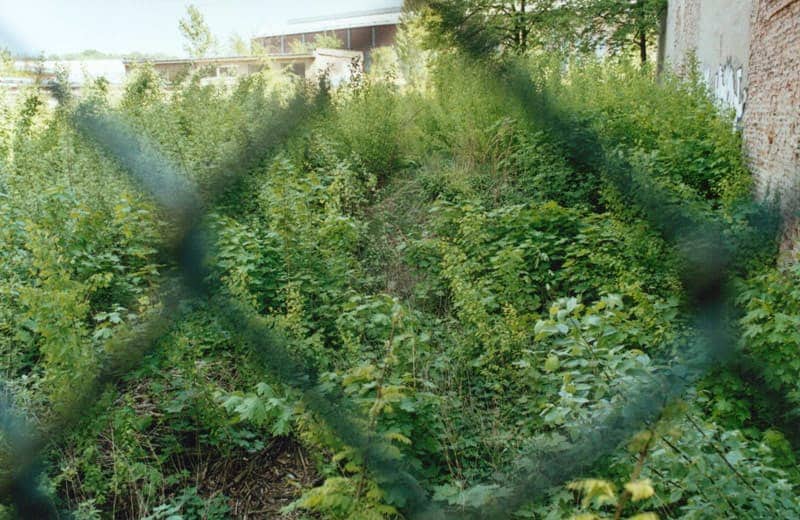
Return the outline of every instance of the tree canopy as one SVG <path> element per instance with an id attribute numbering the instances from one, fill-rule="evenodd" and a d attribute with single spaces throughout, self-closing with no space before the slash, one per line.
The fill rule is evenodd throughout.
<path id="1" fill-rule="evenodd" d="M 207 56 L 212 51 L 216 44 L 216 40 L 211 31 L 202 14 L 196 6 L 190 5 L 187 9 L 187 13 L 186 18 L 181 19 L 179 23 L 180 30 L 186 41 L 184 48 L 191 57 L 200 58 Z"/>
<path id="2" fill-rule="evenodd" d="M 648 61 L 648 50 L 658 38 L 661 18 L 666 14 L 667 0 L 634 0 L 626 2 L 617 0 L 585 0 L 577 13 L 582 25 L 582 37 L 592 48 L 605 47 L 611 54 L 626 53 L 632 49 L 636 50 L 642 63 Z"/>
<path id="3" fill-rule="evenodd" d="M 433 0 L 436 5 L 446 7 L 447 11 L 463 22 L 472 22 L 479 18 L 482 30 L 495 34 L 493 40 L 501 43 L 501 51 L 522 54 L 535 50 L 555 50 L 566 51 L 579 50 L 590 52 L 599 50 L 613 54 L 625 54 L 636 51 L 641 61 L 646 63 L 649 50 L 658 36 L 661 18 L 666 12 L 666 0 L 632 0 L 627 2 L 616 0 Z"/>

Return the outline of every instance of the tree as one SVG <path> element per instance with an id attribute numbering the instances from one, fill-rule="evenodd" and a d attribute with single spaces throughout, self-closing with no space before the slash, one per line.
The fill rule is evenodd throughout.
<path id="1" fill-rule="evenodd" d="M 187 9 L 187 17 L 180 20 L 179 25 L 180 30 L 186 41 L 184 48 L 191 57 L 198 58 L 202 58 L 208 55 L 216 45 L 216 41 L 209 27 L 205 21 L 202 14 L 196 6 L 190 5 Z"/>
<path id="2" fill-rule="evenodd" d="M 564 16 L 566 12 L 561 4 L 565 2 L 558 0 L 506 0 L 487 2 L 486 10 L 489 14 L 495 30 L 500 32 L 500 37 L 504 47 L 517 53 L 522 54 L 535 47 L 558 45 L 563 38 L 563 29 L 568 26 L 569 17 Z"/>
<path id="3" fill-rule="evenodd" d="M 431 51 L 425 48 L 425 43 L 430 40 L 425 18 L 423 13 L 405 13 L 396 36 L 395 49 L 398 61 L 398 67 L 400 75 L 408 86 L 414 88 L 423 88 L 427 81 L 431 56 Z"/>
<path id="4" fill-rule="evenodd" d="M 643 64 L 647 61 L 649 49 L 656 43 L 668 0 L 411 0 L 412 7 L 421 8 L 428 6 L 435 7 L 437 14 L 448 19 L 438 22 L 448 26 L 466 28 L 483 33 L 485 42 L 506 51 L 523 54 L 533 49 L 543 49 L 567 51 L 578 48 L 589 52 L 603 46 L 613 54 L 628 52 L 635 48 Z"/>
<path id="5" fill-rule="evenodd" d="M 435 33 L 437 24 L 478 28 L 487 36 L 487 40 L 495 43 L 501 51 L 522 54 L 536 48 L 561 49 L 566 45 L 571 47 L 575 40 L 573 27 L 575 10 L 569 6 L 574 2 L 563 0 L 411 0 L 406 4 L 421 11 L 426 6 L 434 7 L 438 15 L 445 13 L 447 20 L 431 19 L 427 26 Z"/>
<path id="6" fill-rule="evenodd" d="M 584 27 L 582 34 L 584 41 L 593 48 L 604 44 L 612 53 L 623 53 L 630 49 L 637 49 L 642 65 L 648 61 L 648 49 L 657 42 L 662 19 L 667 7 L 667 0 L 583 0 L 578 12 Z"/>
<path id="7" fill-rule="evenodd" d="M 316 35 L 313 41 L 304 41 L 296 40 L 290 43 L 290 52 L 297 54 L 301 54 L 310 53 L 319 48 L 340 49 L 344 47 L 344 42 L 334 33 L 324 32 Z"/>
<path id="8" fill-rule="evenodd" d="M 229 39 L 229 48 L 232 55 L 239 56 L 249 56 L 253 54 L 253 49 L 250 43 L 247 42 L 242 36 L 237 33 L 233 33 Z"/>
<path id="9" fill-rule="evenodd" d="M 0 74 L 7 74 L 14 70 L 14 61 L 11 52 L 7 49 L 0 47 Z"/>
<path id="10" fill-rule="evenodd" d="M 316 48 L 340 49 L 344 48 L 344 42 L 334 33 L 325 32 L 320 34 L 316 35 L 314 42 Z"/>

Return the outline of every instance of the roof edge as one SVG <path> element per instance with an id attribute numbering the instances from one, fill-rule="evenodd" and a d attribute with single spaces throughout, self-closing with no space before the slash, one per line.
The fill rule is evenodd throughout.
<path id="1" fill-rule="evenodd" d="M 392 7 L 369 10 L 354 11 L 332 15 L 322 15 L 290 19 L 287 22 L 288 25 L 326 21 L 333 21 L 341 19 L 354 18 L 378 15 L 387 14 L 402 14 L 403 8 L 401 5 L 396 7 Z"/>
<path id="2" fill-rule="evenodd" d="M 305 59 L 314 58 L 314 53 L 298 53 L 294 54 L 269 54 L 262 56 L 230 56 L 199 58 L 184 58 L 164 59 L 154 60 L 144 59 L 122 60 L 123 64 L 152 64 L 156 65 L 163 64 L 181 64 L 185 63 L 189 64 L 194 63 L 202 64 L 207 63 L 212 63 L 224 61 L 233 61 L 237 62 L 248 61 L 258 61 L 263 59 L 270 60 L 278 60 L 283 61 L 293 59 Z"/>
<path id="3" fill-rule="evenodd" d="M 349 28 L 357 28 L 374 26 L 397 25 L 401 22 L 404 11 L 403 6 L 378 10 L 343 13 L 336 15 L 311 17 L 291 20 L 287 23 L 262 29 L 254 38 L 269 38 L 281 36 L 292 36 L 311 33 L 341 30 Z"/>

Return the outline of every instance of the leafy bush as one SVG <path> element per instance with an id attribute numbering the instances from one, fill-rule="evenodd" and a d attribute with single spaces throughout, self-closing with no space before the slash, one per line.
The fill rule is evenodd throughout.
<path id="1" fill-rule="evenodd" d="M 742 282 L 737 300 L 744 313 L 740 321 L 742 332 L 740 347 L 747 356 L 760 366 L 761 376 L 771 388 L 785 394 L 796 407 L 800 402 L 800 390 L 798 386 L 800 370 L 800 360 L 797 355 L 797 346 L 800 342 L 800 284 L 800 270 L 796 265 L 789 268 L 769 268 L 747 280 Z"/>
<path id="2" fill-rule="evenodd" d="M 597 131 L 604 145 L 610 149 L 621 148 L 625 153 L 640 152 L 652 154 L 651 171 L 653 175 L 682 182 L 707 199 L 733 202 L 750 196 L 752 181 L 745 164 L 740 134 L 730 130 L 733 124 L 729 117 L 720 117 L 718 110 L 700 79 L 696 78 L 688 82 L 667 74 L 655 81 L 650 70 L 642 71 L 637 65 L 624 61 L 616 65 L 593 61 L 580 61 L 570 65 L 562 82 L 553 87 L 557 92 L 559 106 L 574 113 Z"/>
<path id="3" fill-rule="evenodd" d="M 226 296 L 272 327 L 310 367 L 320 394 L 344 396 L 354 423 L 383 441 L 384 456 L 405 463 L 430 495 L 453 508 L 491 505 L 506 494 L 518 460 L 542 447 L 566 447 L 593 420 L 621 407 L 639 376 L 662 371 L 676 340 L 690 341 L 679 254 L 607 180 L 608 173 L 574 157 L 595 133 L 606 156 L 625 158 L 675 203 L 725 224 L 731 239 L 764 215 L 737 203 L 749 197 L 750 182 L 740 151 L 740 138 L 697 84 L 662 79 L 623 63 L 530 61 L 529 70 L 560 111 L 584 126 L 566 138 L 548 126 L 548 114 L 523 106 L 497 78 L 452 51 L 428 52 L 404 42 L 397 71 L 410 82 L 396 86 L 392 74 L 367 74 L 335 89 L 305 84 L 291 75 L 268 71 L 244 78 L 231 88 L 201 84 L 195 73 L 167 88 L 151 67 L 134 72 L 118 101 L 101 82 L 51 111 L 42 92 L 27 91 L 16 107 L 0 104 L 0 196 L 0 362 L 25 416 L 44 424 L 89 381 L 113 343 L 162 310 L 158 291 L 175 268 L 160 239 L 174 231 L 162 212 L 128 180 L 119 165 L 71 127 L 77 104 L 88 100 L 91 110 L 119 115 L 201 189 L 211 207 L 203 228 L 214 244 L 208 258 L 209 276 L 222 282 L 220 299 L 181 301 L 176 323 L 123 382 L 105 390 L 64 444 L 48 448 L 46 482 L 60 506 L 83 518 L 221 518 L 232 513 L 234 486 L 205 483 L 209 465 L 236 457 L 256 459 L 270 454 L 271 439 L 292 436 L 310 452 L 312 478 L 292 497 L 280 497 L 287 513 L 332 518 L 398 518 L 405 508 L 404 497 L 372 475 L 362 452 L 338 438 L 298 392 L 268 375 L 219 312 Z M 749 235 L 730 248 L 755 254 L 738 264 L 741 349 L 751 363 L 710 375 L 635 436 L 577 479 L 515 512 L 522 518 L 628 518 L 793 517 L 798 515 L 796 458 L 788 425 L 797 414 L 798 271 L 771 266 L 772 244 Z M 263 121 L 279 121 L 296 96 L 316 97 L 315 112 L 278 146 L 263 133 Z M 422 56 L 431 68 L 410 70 L 412 56 Z M 789 405 L 769 403 L 772 394 L 789 396 Z M 230 186 L 215 182 L 244 173 Z"/>

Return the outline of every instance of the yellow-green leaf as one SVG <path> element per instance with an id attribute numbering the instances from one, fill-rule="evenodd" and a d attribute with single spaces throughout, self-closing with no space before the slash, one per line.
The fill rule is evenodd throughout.
<path id="1" fill-rule="evenodd" d="M 641 513 L 629 518 L 629 520 L 659 520 L 659 516 L 655 513 L 649 512 L 645 513 Z"/>
<path id="2" fill-rule="evenodd" d="M 573 482 L 567 485 L 568 489 L 581 491 L 584 496 L 582 503 L 585 508 L 596 498 L 599 505 L 616 502 L 616 493 L 613 484 L 605 480 L 597 479 L 587 479 Z"/>
<path id="3" fill-rule="evenodd" d="M 645 430 L 638 433 L 634 436 L 629 444 L 629 450 L 634 453 L 637 453 L 643 450 L 651 441 L 653 436 L 652 432 L 648 430 Z"/>
<path id="4" fill-rule="evenodd" d="M 384 436 L 387 440 L 393 441 L 397 441 L 407 445 L 412 445 L 412 440 L 398 432 L 391 431 L 385 433 Z"/>
<path id="5" fill-rule="evenodd" d="M 554 355 L 550 355 L 546 360 L 544 366 L 544 370 L 548 372 L 553 372 L 557 370 L 560 366 L 560 361 L 558 357 Z"/>
<path id="6" fill-rule="evenodd" d="M 654 495 L 655 492 L 652 486 L 652 483 L 650 479 L 645 479 L 625 484 L 625 489 L 631 494 L 631 498 L 634 502 L 647 499 Z"/>

